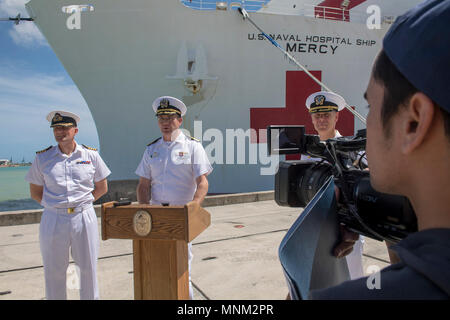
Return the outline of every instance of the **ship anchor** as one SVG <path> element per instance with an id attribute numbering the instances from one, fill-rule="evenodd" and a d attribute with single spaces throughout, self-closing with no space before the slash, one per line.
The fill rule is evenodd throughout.
<path id="1" fill-rule="evenodd" d="M 192 94 L 198 94 L 203 87 L 205 80 L 216 80 L 219 78 L 208 75 L 206 55 L 203 47 L 200 43 L 195 50 L 195 54 L 187 49 L 186 41 L 183 42 L 177 54 L 176 75 L 166 76 L 167 79 L 179 79 L 183 80 L 184 87 Z"/>
<path id="2" fill-rule="evenodd" d="M 203 81 L 202 79 L 194 81 L 194 80 L 189 79 L 185 79 L 184 82 L 185 87 L 192 93 L 195 94 L 197 93 L 202 89 Z"/>

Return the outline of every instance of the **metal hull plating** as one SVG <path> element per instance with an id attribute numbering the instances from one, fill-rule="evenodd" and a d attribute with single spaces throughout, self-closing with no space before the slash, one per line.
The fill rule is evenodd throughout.
<path id="1" fill-rule="evenodd" d="M 282 111 L 289 103 L 292 114 L 287 113 L 281 118 L 273 116 L 274 124 L 301 124 L 310 120 L 305 116 L 295 117 L 295 110 L 305 110 L 303 98 L 316 89 L 313 84 L 293 86 L 289 71 L 297 70 L 249 24 L 235 10 L 219 11 L 200 11 L 185 7 L 177 0 L 89 1 L 95 11 L 81 12 L 78 28 L 70 29 L 68 22 L 71 15 L 60 10 L 64 6 L 84 3 L 77 1 L 33 0 L 26 7 L 87 102 L 97 127 L 102 156 L 112 171 L 111 179 L 116 181 L 136 179 L 135 170 L 148 143 L 161 135 L 150 103 L 158 96 L 171 95 L 182 99 L 188 104 L 188 112 L 184 119 L 184 127 L 202 141 L 211 157 L 214 169 L 209 179 L 211 193 L 247 192 L 273 189 L 273 175 L 261 172 L 274 165 L 267 160 L 265 139 L 240 142 L 233 136 L 239 128 L 246 132 L 255 123 L 270 123 L 271 117 L 263 112 L 263 108 L 278 108 Z M 363 93 L 368 82 L 372 61 L 381 47 L 381 39 L 389 25 L 382 25 L 382 29 L 369 30 L 365 24 L 309 18 L 304 16 L 251 13 L 253 19 L 310 70 L 315 71 L 332 90 L 344 96 L 349 105 L 355 106 L 359 113 L 366 115 Z M 189 87 L 184 78 L 195 78 L 200 81 Z M 354 129 L 363 128 L 362 124 L 355 120 Z M 191 70 L 194 61 L 198 72 Z"/>

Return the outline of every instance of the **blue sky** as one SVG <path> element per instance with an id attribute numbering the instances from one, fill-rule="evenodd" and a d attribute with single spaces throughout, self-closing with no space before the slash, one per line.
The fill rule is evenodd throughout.
<path id="1" fill-rule="evenodd" d="M 95 147 L 99 147 L 96 128 L 89 110 L 83 98 L 43 36 L 32 22 L 22 22 L 17 27 L 11 22 L 0 22 L 0 159 L 8 159 L 12 157 L 14 161 L 32 161 L 37 151 L 55 144 L 52 132 L 45 117 L 50 111 L 59 109 L 74 112 L 80 116 L 79 133 L 76 138 L 78 142 Z M 24 17 L 29 17 L 23 5 L 29 0 L 0 0 L 0 18 L 16 16 L 19 12 Z"/>

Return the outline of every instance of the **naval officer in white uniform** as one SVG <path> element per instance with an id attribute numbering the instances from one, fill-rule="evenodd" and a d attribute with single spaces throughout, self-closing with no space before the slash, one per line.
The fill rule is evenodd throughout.
<path id="1" fill-rule="evenodd" d="M 158 119 L 158 123 L 162 136 L 148 145 L 136 172 L 140 178 L 137 190 L 138 201 L 142 204 L 171 205 L 184 205 L 192 200 L 201 204 L 208 191 L 208 182 L 207 177 L 213 170 L 202 144 L 198 140 L 187 136 L 179 129 L 183 121 L 182 117 L 186 112 L 187 108 L 181 100 L 168 96 L 156 98 L 152 105 Z M 188 244 L 189 274 L 192 258 L 191 243 Z M 192 284 L 189 280 L 189 297 L 193 299 Z"/>
<path id="2" fill-rule="evenodd" d="M 337 94 L 331 92 L 321 91 L 311 94 L 306 101 L 306 106 L 309 111 L 315 129 L 318 133 L 321 141 L 341 137 L 341 135 L 335 127 L 339 117 L 339 112 L 345 108 L 346 103 L 344 98 Z M 337 256 L 346 258 L 347 263 L 351 279 L 356 279 L 364 276 L 362 261 L 364 238 L 352 232 L 347 231 L 344 227 L 342 230 L 343 242 L 338 246 L 337 251 L 342 248 L 341 252 L 336 252 Z M 313 158 L 308 155 L 301 154 L 301 160 L 310 160 L 321 161 L 321 158 Z"/>
<path id="3" fill-rule="evenodd" d="M 81 119 L 76 115 L 65 111 L 54 111 L 46 116 L 51 125 L 57 145 L 38 152 L 26 178 L 30 185 L 31 197 L 42 205 L 44 209 L 40 224 L 39 238 L 44 267 L 46 299 L 66 299 L 66 273 L 69 263 L 69 249 L 80 272 L 79 277 L 80 299 L 99 299 L 99 293 L 96 274 L 99 242 L 97 219 L 92 203 L 107 192 L 107 176 L 111 173 L 95 149 L 79 144 L 73 139 L 78 132 L 77 125 Z"/>

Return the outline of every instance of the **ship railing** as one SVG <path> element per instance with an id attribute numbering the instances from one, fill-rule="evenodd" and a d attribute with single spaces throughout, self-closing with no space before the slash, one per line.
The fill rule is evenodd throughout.
<path id="1" fill-rule="evenodd" d="M 307 4 L 304 4 L 305 10 L 304 16 L 313 17 L 323 19 L 337 20 L 344 21 L 349 20 L 349 10 L 344 7 L 340 8 L 323 6 L 315 6 Z"/>
<path id="2" fill-rule="evenodd" d="M 366 12 L 355 10 L 350 10 L 345 7 L 338 8 L 334 7 L 322 6 L 317 6 L 306 4 L 304 4 L 304 15 L 308 17 L 313 17 L 318 19 L 322 19 L 342 21 L 349 21 L 359 23 L 365 23 L 368 16 Z"/>
<path id="3" fill-rule="evenodd" d="M 238 1 L 231 1 L 229 0 L 225 1 L 203 0 L 179 0 L 183 5 L 190 8 L 198 10 L 236 10 L 240 7 L 244 8 L 247 12 L 255 12 L 265 7 L 269 0 L 260 0 L 244 1 L 246 0 Z"/>
<path id="4" fill-rule="evenodd" d="M 317 6 L 306 4 L 304 4 L 304 15 L 308 17 L 313 17 L 319 19 L 323 19 L 343 21 L 350 21 L 354 23 L 366 23 L 369 15 L 366 11 L 356 10 L 350 10 L 345 7 L 338 8 L 334 7 L 321 6 Z M 385 15 L 380 17 L 382 24 L 392 24 L 395 20 L 396 17 L 392 15 Z"/>

